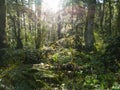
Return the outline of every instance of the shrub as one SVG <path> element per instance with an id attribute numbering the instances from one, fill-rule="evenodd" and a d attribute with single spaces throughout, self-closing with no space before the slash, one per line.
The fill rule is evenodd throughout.
<path id="1" fill-rule="evenodd" d="M 106 46 L 106 49 L 104 55 L 102 57 L 104 65 L 107 70 L 107 71 L 111 71 L 114 72 L 118 71 L 120 60 L 120 36 L 115 36 L 117 37 L 112 38 L 114 37 L 108 39 L 107 43 L 109 44 Z"/>
<path id="2" fill-rule="evenodd" d="M 41 58 L 41 54 L 42 54 L 40 50 L 34 49 L 6 49 L 5 52 L 6 52 L 2 57 L 3 64 L 8 65 L 8 64 L 21 63 L 31 64 L 35 63 L 39 63 L 40 62 L 42 57 Z"/>

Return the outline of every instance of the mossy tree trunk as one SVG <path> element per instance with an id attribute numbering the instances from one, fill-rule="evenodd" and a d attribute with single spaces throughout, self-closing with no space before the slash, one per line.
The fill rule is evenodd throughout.
<path id="1" fill-rule="evenodd" d="M 18 9 L 17 11 L 16 13 L 17 15 L 17 22 L 16 23 L 18 31 L 17 29 L 17 35 L 16 39 L 17 43 L 16 48 L 18 49 L 22 49 L 23 47 L 23 45 L 21 37 L 21 26 L 20 15 L 21 15 L 20 11 L 18 11 L 19 9 L 17 8 L 19 7 L 15 7 Z M 18 4 L 19 6 L 18 0 L 16 0 L 16 4 Z"/>
<path id="2" fill-rule="evenodd" d="M 96 5 L 96 0 L 92 0 L 88 2 L 88 9 L 86 21 L 86 26 L 84 36 L 85 44 L 86 50 L 91 51 L 93 51 L 94 47 L 94 41 L 95 43 L 93 30 L 94 22 L 95 11 Z"/>
<path id="3" fill-rule="evenodd" d="M 108 30 L 110 31 L 108 31 L 111 36 L 112 33 L 112 5 L 110 4 L 112 4 L 111 0 L 109 0 L 109 26 Z"/>
<path id="4" fill-rule="evenodd" d="M 118 31 L 117 35 L 120 35 L 120 0 L 118 0 L 118 4 L 117 8 L 118 10 L 117 23 L 117 33 Z"/>
<path id="5" fill-rule="evenodd" d="M 8 47 L 7 46 L 7 42 L 6 33 L 5 29 L 6 31 L 6 0 L 0 0 L 0 49 Z"/>
<path id="6" fill-rule="evenodd" d="M 35 42 L 36 46 L 35 44 L 36 49 L 39 49 L 41 47 L 42 41 L 42 36 L 41 23 L 41 9 L 42 5 L 41 7 L 42 3 L 41 5 L 42 1 L 43 0 L 36 0 L 35 2 L 35 6 L 36 20 L 36 24 L 35 22 L 36 26 L 35 24 L 36 28 L 36 37 Z"/>
<path id="7" fill-rule="evenodd" d="M 58 27 L 57 31 L 58 35 L 58 40 L 61 39 L 61 17 L 62 16 L 58 15 Z"/>

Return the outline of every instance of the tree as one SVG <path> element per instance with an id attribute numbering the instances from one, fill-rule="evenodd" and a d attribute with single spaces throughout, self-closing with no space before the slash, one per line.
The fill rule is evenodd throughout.
<path id="1" fill-rule="evenodd" d="M 109 0 L 109 29 L 108 27 L 110 36 L 112 33 L 111 28 L 112 30 L 112 4 L 111 6 L 112 2 L 113 1 Z"/>
<path id="2" fill-rule="evenodd" d="M 23 45 L 21 37 L 21 22 L 20 18 L 21 16 L 21 12 L 19 8 L 21 7 L 17 7 L 20 6 L 19 2 L 17 1 L 19 0 L 15 0 L 15 3 L 18 5 L 16 8 L 17 9 L 16 12 L 16 17 L 17 15 L 16 20 L 14 27 L 15 31 L 16 35 L 15 33 L 16 38 L 16 42 L 17 42 L 16 48 L 19 49 L 23 48 Z"/>
<path id="3" fill-rule="evenodd" d="M 0 0 L 0 49 L 8 47 L 7 46 L 7 42 L 6 33 L 5 29 L 6 31 L 6 0 Z"/>
<path id="4" fill-rule="evenodd" d="M 104 35 L 104 24 L 103 26 L 104 22 L 104 14 L 105 10 L 104 12 L 105 6 L 105 1 L 107 0 L 104 0 L 102 4 L 101 2 L 100 11 L 100 30 L 103 35 Z"/>
<path id="5" fill-rule="evenodd" d="M 17 10 L 17 23 L 16 21 L 18 29 L 17 34 L 17 38 L 16 36 L 17 42 L 17 44 L 16 48 L 19 48 L 17 49 L 22 48 L 23 48 L 23 44 L 21 38 L 21 24 L 20 17 L 21 13 Z M 19 5 L 17 0 L 16 0 L 16 4 L 18 4 Z"/>
<path id="6" fill-rule="evenodd" d="M 41 27 L 41 6 L 42 0 L 36 0 L 35 3 L 36 7 L 35 5 L 36 11 L 36 40 L 35 41 L 36 45 L 36 49 L 39 49 L 41 45 L 41 37 L 42 39 L 41 34 L 42 34 L 41 30 L 42 32 Z"/>
<path id="7" fill-rule="evenodd" d="M 117 20 L 117 30 L 119 36 L 120 33 L 120 0 L 118 0 L 117 7 L 118 11 Z"/>
<path id="8" fill-rule="evenodd" d="M 91 0 L 89 1 L 88 2 L 88 8 L 87 6 L 88 9 L 86 21 L 85 33 L 84 34 L 85 46 L 88 51 L 92 51 L 94 48 L 94 41 L 95 43 L 93 30 L 94 22 L 95 10 L 96 4 L 96 0 Z"/>
<path id="9" fill-rule="evenodd" d="M 58 36 L 58 41 L 61 37 L 61 17 L 62 16 L 58 15 L 58 30 L 57 28 Z"/>

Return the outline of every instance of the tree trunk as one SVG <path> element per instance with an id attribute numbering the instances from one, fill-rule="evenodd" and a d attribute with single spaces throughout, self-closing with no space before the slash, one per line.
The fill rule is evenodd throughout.
<path id="1" fill-rule="evenodd" d="M 24 36 L 25 40 L 24 38 L 25 44 L 26 45 L 28 41 L 27 38 L 27 31 L 26 20 L 26 16 L 24 12 L 23 13 L 22 15 L 23 21 L 24 32 Z M 23 6 L 24 6 L 24 2 L 25 4 L 24 0 L 21 0 Z M 22 21 L 21 20 L 21 22 L 22 22 Z M 29 21 L 29 23 L 30 23 L 30 22 Z"/>
<path id="2" fill-rule="evenodd" d="M 39 49 L 41 46 L 41 42 L 42 38 L 41 33 L 42 35 L 41 24 L 41 3 L 43 2 L 39 1 L 38 5 L 37 2 L 35 8 L 36 6 L 36 40 L 35 41 L 36 45 L 36 49 Z"/>
<path id="3" fill-rule="evenodd" d="M 7 43 L 6 34 L 5 29 L 6 31 L 6 4 L 5 0 L 0 0 L 0 49 L 5 48 L 7 47 Z"/>
<path id="4" fill-rule="evenodd" d="M 21 12 L 17 11 L 17 23 L 16 21 L 17 25 L 17 29 L 18 28 L 16 40 L 17 40 L 17 44 L 16 48 L 19 49 L 23 48 L 23 44 L 21 38 L 21 30 L 20 17 L 20 13 Z M 16 0 L 16 4 L 18 4 L 17 0 Z"/>
<path id="5" fill-rule="evenodd" d="M 105 0 L 104 0 L 101 6 L 101 12 L 100 16 L 101 14 L 100 23 L 100 28 L 102 33 L 100 34 L 103 34 L 104 37 L 104 14 L 105 4 Z"/>
<path id="6" fill-rule="evenodd" d="M 86 26 L 84 36 L 85 44 L 86 50 L 91 51 L 95 50 L 94 49 L 94 41 L 95 43 L 93 30 L 94 20 L 95 12 L 96 0 L 91 0 L 88 4 L 88 9 L 86 21 Z"/>
<path id="7" fill-rule="evenodd" d="M 112 11 L 111 0 L 109 0 L 109 29 L 108 27 L 109 31 L 108 29 L 110 36 L 112 33 L 111 29 L 112 23 L 111 24 L 112 15 Z"/>
<path id="8" fill-rule="evenodd" d="M 16 36 L 15 34 L 16 38 L 15 36 L 16 40 L 17 43 L 16 48 L 19 49 L 23 48 L 23 44 L 21 38 L 21 29 L 20 16 L 20 11 L 18 11 L 19 9 L 20 8 L 16 7 L 17 9 L 16 16 L 17 14 L 15 25 Z M 19 5 L 18 0 L 15 1 L 17 5 L 18 3 Z"/>
<path id="9" fill-rule="evenodd" d="M 117 23 L 117 33 L 118 31 L 117 35 L 120 35 L 120 0 L 118 0 L 118 10 Z"/>
<path id="10" fill-rule="evenodd" d="M 25 13 L 23 13 L 23 18 L 24 28 L 25 32 L 24 30 L 25 43 L 27 44 L 28 41 L 27 36 L 27 30 L 26 26 L 27 28 L 26 23 Z M 30 26 L 30 22 L 29 25 Z M 32 28 L 28 28 L 30 29 Z M 31 31 L 32 30 L 30 30 L 30 31 Z"/>
<path id="11" fill-rule="evenodd" d="M 58 37 L 58 41 L 61 37 L 61 21 L 60 23 L 61 19 L 59 14 L 58 16 L 58 31 L 57 29 Z"/>

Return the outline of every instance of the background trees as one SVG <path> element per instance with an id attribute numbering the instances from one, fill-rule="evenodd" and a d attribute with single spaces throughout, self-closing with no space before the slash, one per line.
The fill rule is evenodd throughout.
<path id="1" fill-rule="evenodd" d="M 5 12 L 7 13 L 7 37 L 6 36 L 4 31 L 3 31 L 3 27 L 6 28 L 6 26 L 1 26 L 1 32 L 3 32 L 3 34 L 1 35 L 1 39 L 2 39 L 8 38 L 8 42 L 10 46 L 11 47 L 22 48 L 25 46 L 30 46 L 38 48 L 42 46 L 41 45 L 42 41 L 52 43 L 53 41 L 48 42 L 50 41 L 49 40 L 56 40 L 57 36 L 59 41 L 62 38 L 66 37 L 67 38 L 72 37 L 74 42 L 73 44 L 74 48 L 81 50 L 81 49 L 85 47 L 88 51 L 90 48 L 90 51 L 94 50 L 95 44 L 97 42 L 96 38 L 93 34 L 97 32 L 97 34 L 102 36 L 100 38 L 106 39 L 106 36 L 109 37 L 109 35 L 118 35 L 119 31 L 119 1 L 109 0 L 111 1 L 102 0 L 104 1 L 96 0 L 90 1 L 68 0 L 66 1 L 66 5 L 63 1 L 64 5 L 57 13 L 54 13 L 46 11 L 42 11 L 42 1 L 28 0 L 30 1 L 16 0 L 9 1 L 9 0 L 7 2 L 7 12 L 4 9 L 4 15 L 2 14 L 1 13 L 1 17 L 5 16 Z M 1 23 L 5 23 L 5 19 L 1 18 Z M 7 43 L 7 41 L 5 40 L 1 40 L 1 42 L 2 43 Z M 6 6 L 0 6 L 2 11 L 2 7 L 5 9 Z M 50 36 L 48 40 L 46 36 Z M 52 36 L 52 32 L 53 33 L 55 34 Z M 53 38 L 54 35 L 54 39 L 49 39 Z M 2 45 L 1 47 L 6 45 Z M 2 0 L 1 3 L 3 3 Z M 3 25 L 5 24 L 0 24 Z M 45 29 L 47 30 L 42 30 Z"/>

